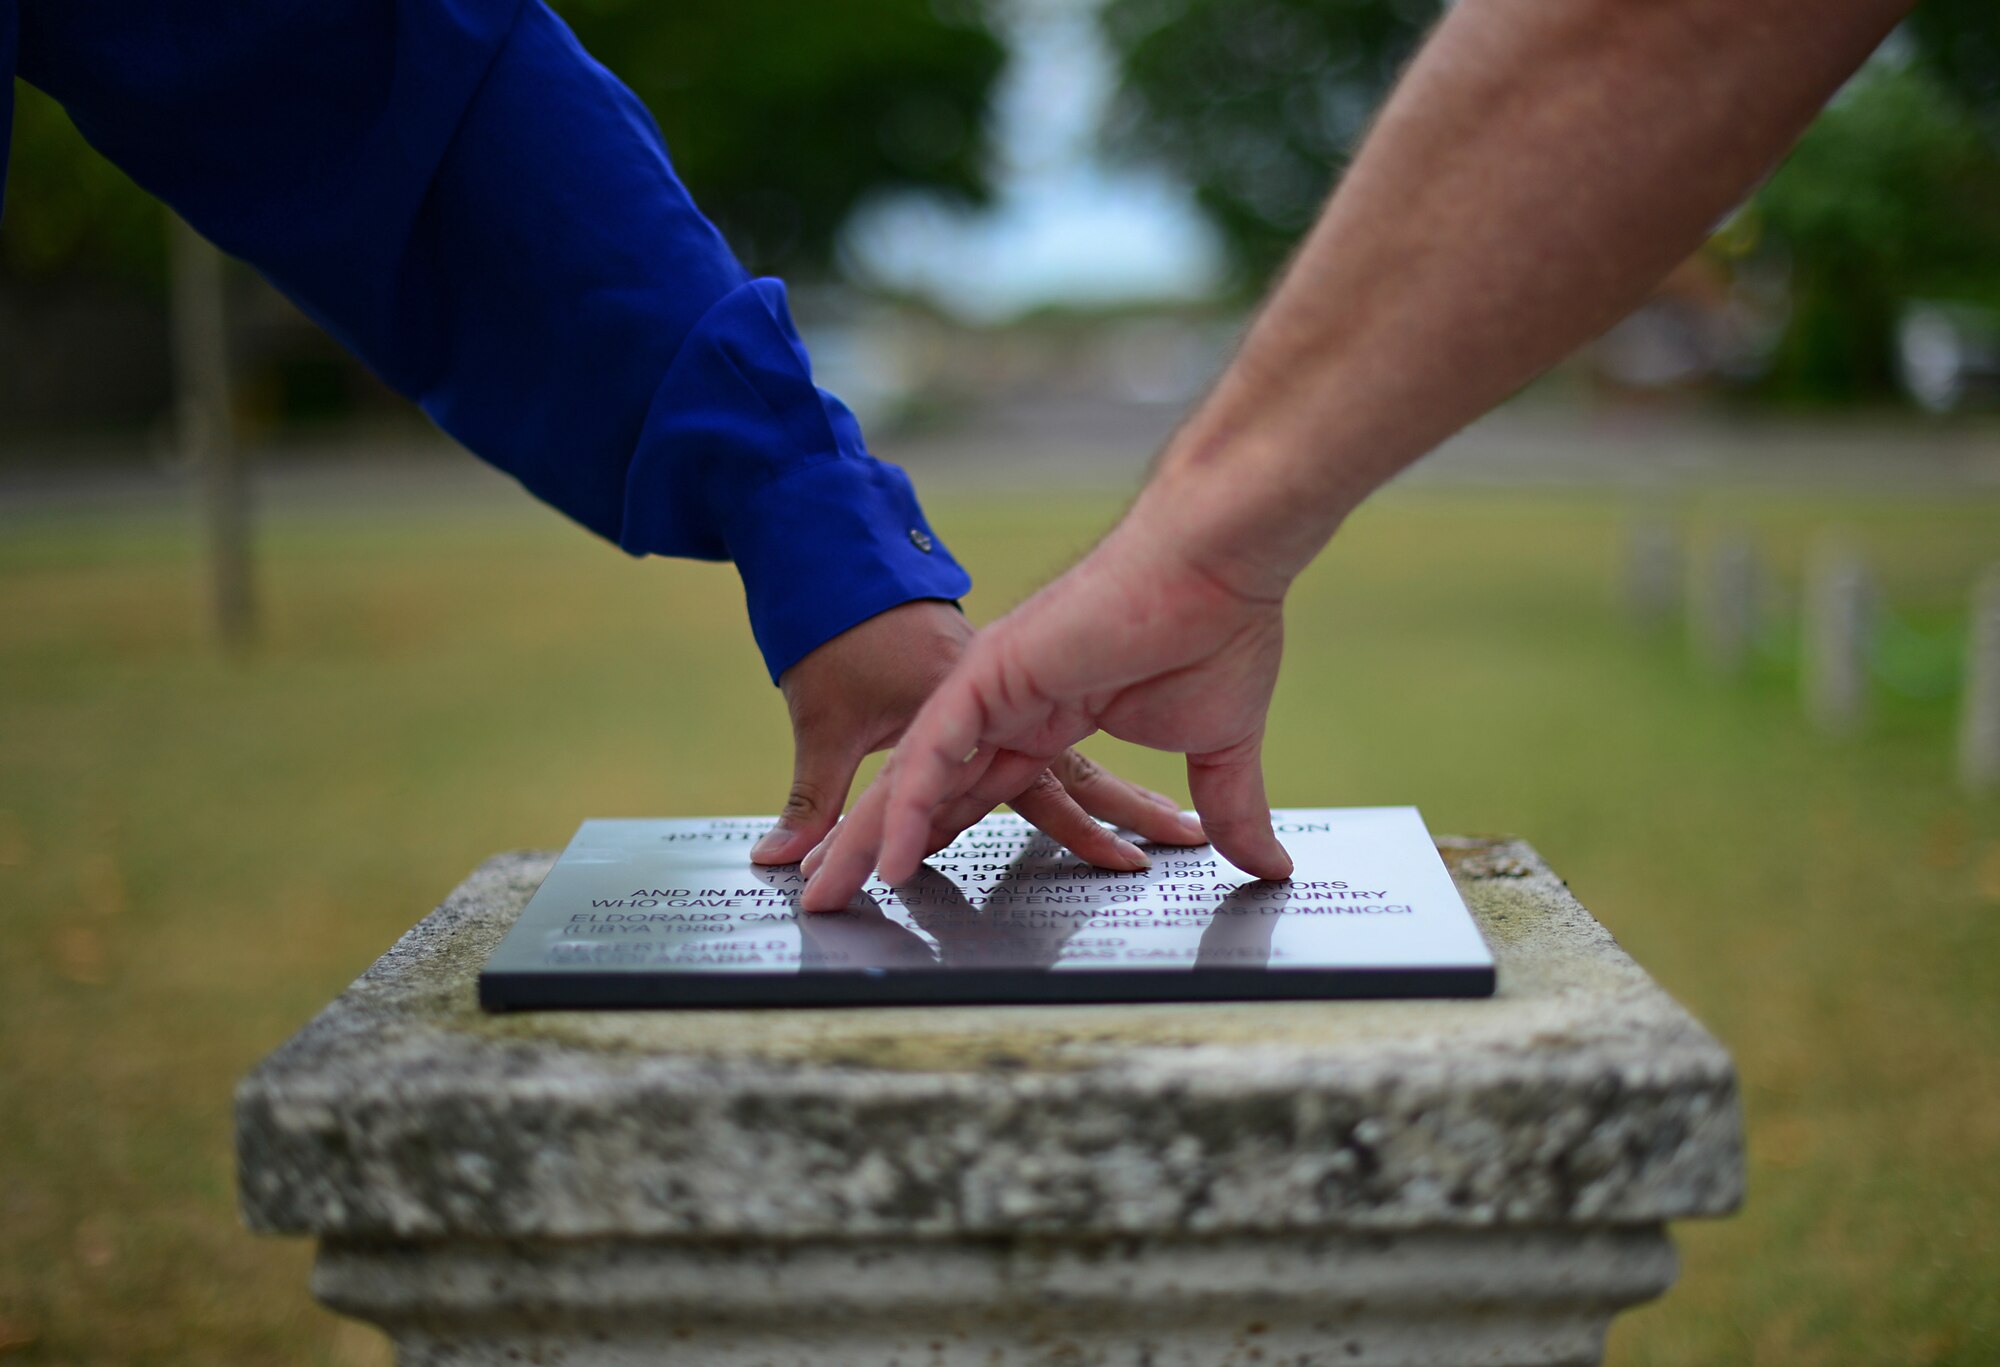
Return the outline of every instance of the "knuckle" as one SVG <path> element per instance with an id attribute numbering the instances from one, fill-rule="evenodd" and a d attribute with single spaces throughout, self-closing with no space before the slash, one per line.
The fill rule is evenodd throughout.
<path id="1" fill-rule="evenodd" d="M 1071 750 L 1064 755 L 1064 765 L 1066 784 L 1073 789 L 1099 786 L 1106 776 L 1105 771 L 1093 760 L 1077 751 Z"/>
<path id="2" fill-rule="evenodd" d="M 808 781 L 796 781 L 791 788 L 783 808 L 782 816 L 792 819 L 803 819 L 812 817 L 823 811 L 826 803 L 825 793 L 819 786 Z"/>
<path id="3" fill-rule="evenodd" d="M 1037 798 L 1048 799 L 1059 797 L 1065 793 L 1065 787 L 1052 770 L 1045 768 L 1039 772 L 1029 785 L 1026 795 Z"/>

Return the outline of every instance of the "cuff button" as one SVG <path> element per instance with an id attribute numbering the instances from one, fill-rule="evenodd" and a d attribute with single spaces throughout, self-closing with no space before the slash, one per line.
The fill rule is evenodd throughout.
<path id="1" fill-rule="evenodd" d="M 935 544 L 933 538 L 921 529 L 916 527 L 908 528 L 908 538 L 913 546 L 922 552 L 928 554 L 932 552 Z"/>

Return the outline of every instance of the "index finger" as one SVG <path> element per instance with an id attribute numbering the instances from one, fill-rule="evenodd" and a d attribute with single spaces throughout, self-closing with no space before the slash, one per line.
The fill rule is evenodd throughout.
<path id="1" fill-rule="evenodd" d="M 824 845 L 820 861 L 800 895 L 799 906 L 803 912 L 837 911 L 845 907 L 855 892 L 863 886 L 874 866 L 883 809 L 889 790 L 889 770 L 879 773 Z"/>
<path id="2" fill-rule="evenodd" d="M 881 845 L 885 806 L 892 792 L 898 761 L 894 752 L 859 801 L 807 860 L 808 881 L 799 901 L 802 911 L 839 910 L 866 881 L 869 873 L 874 870 Z M 945 799 L 980 782 L 997 755 L 992 750 L 978 752 L 947 775 L 950 786 Z"/>
<path id="3" fill-rule="evenodd" d="M 897 746 L 883 775 L 890 780 L 880 820 L 880 872 L 892 884 L 912 877 L 926 852 L 925 845 L 936 810 L 954 791 L 967 761 L 973 757 L 982 739 L 986 716 L 975 685 L 966 680 L 963 665 L 925 703 Z"/>

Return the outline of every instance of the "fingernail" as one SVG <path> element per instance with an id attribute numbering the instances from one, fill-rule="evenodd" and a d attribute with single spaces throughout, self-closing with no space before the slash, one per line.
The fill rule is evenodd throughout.
<path id="1" fill-rule="evenodd" d="M 823 861 L 826 842 L 823 840 L 805 855 L 800 864 L 801 872 L 809 878 L 816 872 Z"/>
<path id="2" fill-rule="evenodd" d="M 797 832 L 779 823 L 775 826 L 753 846 L 750 857 L 754 863 L 786 863 L 788 853 L 795 842 Z"/>
<path id="3" fill-rule="evenodd" d="M 1121 838 L 1116 838 L 1114 847 L 1118 853 L 1126 859 L 1131 870 L 1136 871 L 1147 869 L 1151 866 L 1150 858 L 1134 844 Z"/>

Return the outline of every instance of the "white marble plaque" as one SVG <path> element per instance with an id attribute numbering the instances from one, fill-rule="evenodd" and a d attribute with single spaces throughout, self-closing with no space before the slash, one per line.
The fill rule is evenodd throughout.
<path id="1" fill-rule="evenodd" d="M 771 817 L 586 821 L 480 974 L 480 1001 L 490 1009 L 593 1007 L 1099 1001 L 1491 995 L 1494 964 L 1414 807 L 1281 810 L 1273 818 L 1297 868 L 1285 883 L 1253 880 L 1208 848 L 1146 847 L 1154 866 L 1138 874 L 1094 870 L 1012 815 L 991 815 L 930 860 L 916 879 L 895 888 L 873 881 L 840 913 L 800 913 L 795 904 L 803 882 L 796 867 L 756 868 L 747 855 Z"/>

